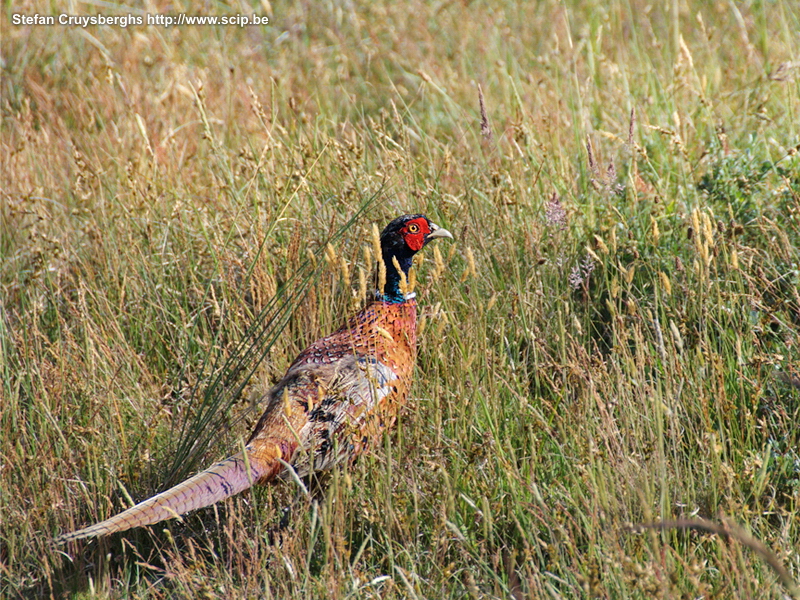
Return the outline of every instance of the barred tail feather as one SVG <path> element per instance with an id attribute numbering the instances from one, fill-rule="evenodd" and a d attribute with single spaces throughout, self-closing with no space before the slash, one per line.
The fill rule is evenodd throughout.
<path id="1" fill-rule="evenodd" d="M 111 518 L 86 528 L 59 536 L 55 541 L 61 543 L 87 538 L 103 536 L 141 526 L 157 523 L 215 503 L 249 488 L 256 483 L 272 477 L 280 468 L 280 463 L 270 464 L 260 464 L 251 454 L 246 463 L 244 455 L 240 453 L 218 463 L 170 489 L 138 504 Z"/>

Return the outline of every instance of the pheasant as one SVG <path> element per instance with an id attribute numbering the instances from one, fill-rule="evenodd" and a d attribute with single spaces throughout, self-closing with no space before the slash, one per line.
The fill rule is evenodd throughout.
<path id="1" fill-rule="evenodd" d="M 141 526 L 154 524 L 215 503 L 258 484 L 270 482 L 292 467 L 301 478 L 313 472 L 323 471 L 360 453 L 394 424 L 398 408 L 406 401 L 416 358 L 416 302 L 414 293 L 409 293 L 407 279 L 414 255 L 433 239 L 453 237 L 449 232 L 433 223 L 423 214 L 399 216 L 387 225 L 380 236 L 382 258 L 381 279 L 385 284 L 374 300 L 352 317 L 341 329 L 313 343 L 296 358 L 283 377 L 265 396 L 267 406 L 242 452 L 223 460 L 174 487 L 97 524 L 55 538 L 58 543 L 107 535 Z"/>

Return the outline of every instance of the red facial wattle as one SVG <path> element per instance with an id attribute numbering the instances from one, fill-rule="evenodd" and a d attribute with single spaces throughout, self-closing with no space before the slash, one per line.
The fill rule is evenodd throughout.
<path id="1" fill-rule="evenodd" d="M 429 224 L 425 218 L 419 218 L 410 221 L 404 226 L 401 232 L 408 247 L 414 252 L 418 251 L 424 246 L 425 238 L 431 231 Z"/>

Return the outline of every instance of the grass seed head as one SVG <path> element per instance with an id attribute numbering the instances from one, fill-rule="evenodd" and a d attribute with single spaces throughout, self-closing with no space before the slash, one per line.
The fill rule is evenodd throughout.
<path id="1" fill-rule="evenodd" d="M 663 290 L 666 295 L 671 295 L 672 288 L 671 287 L 671 282 L 667 274 L 662 271 L 659 271 L 659 279 Z"/>
<path id="2" fill-rule="evenodd" d="M 407 278 L 405 273 L 400 266 L 399 262 L 396 256 L 392 256 L 392 261 L 393 265 L 397 272 L 400 278 L 399 286 L 401 293 L 405 295 L 410 292 Z"/>

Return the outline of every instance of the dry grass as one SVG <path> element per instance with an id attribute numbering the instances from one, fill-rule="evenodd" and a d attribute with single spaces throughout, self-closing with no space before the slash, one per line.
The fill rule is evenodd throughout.
<path id="1" fill-rule="evenodd" d="M 759 554 L 730 537 L 665 528 L 630 534 L 630 524 L 701 518 L 735 523 L 766 548 L 796 581 L 800 572 L 800 443 L 798 389 L 800 309 L 800 138 L 800 12 L 794 2 L 563 3 L 545 0 L 526 3 L 276 3 L 212 6 L 210 14 L 271 11 L 272 24 L 257 28 L 21 27 L 10 25 L 12 12 L 96 12 L 94 5 L 15 3 L 3 11 L 0 149 L 0 589 L 1 597 L 532 598 L 783 598 L 789 591 Z M 453 231 L 458 243 L 427 254 L 419 275 L 424 324 L 414 396 L 397 431 L 359 463 L 334 473 L 322 492 L 308 495 L 292 483 L 258 490 L 175 522 L 61 550 L 49 544 L 54 535 L 110 515 L 182 474 L 232 451 L 254 423 L 254 401 L 304 345 L 333 328 L 357 305 L 373 267 L 368 253 L 373 223 L 418 210 Z M 175 464 L 193 426 L 208 434 L 205 443 Z M 178 12 L 176 5 L 155 1 L 150 12 Z"/>

